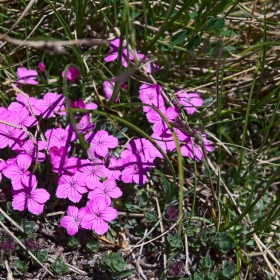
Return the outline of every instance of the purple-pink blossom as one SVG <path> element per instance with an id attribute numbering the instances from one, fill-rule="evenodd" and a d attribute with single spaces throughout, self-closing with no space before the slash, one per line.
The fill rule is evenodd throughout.
<path id="1" fill-rule="evenodd" d="M 32 186 L 33 186 L 36 181 L 35 175 L 34 175 L 28 171 L 28 169 L 32 162 L 32 157 L 26 154 L 21 154 L 16 157 L 16 161 L 15 159 L 12 164 L 8 164 L 2 171 L 5 176 L 10 179 L 11 179 L 12 185 L 14 190 L 19 190 L 25 187 Z"/>
<path id="2" fill-rule="evenodd" d="M 36 85 L 39 83 L 36 81 L 35 80 L 38 74 L 37 71 L 33 70 L 29 70 L 23 67 L 19 67 L 18 69 L 17 67 L 17 73 L 16 71 L 17 79 L 17 83 L 23 84 Z"/>
<path id="3" fill-rule="evenodd" d="M 43 162 L 45 159 L 45 154 L 41 152 L 40 151 L 44 149 L 46 146 L 46 142 L 41 141 L 37 141 L 37 146 L 36 148 L 34 144 L 29 138 L 27 141 L 26 140 L 22 146 L 17 145 L 14 150 L 17 154 L 27 154 L 30 156 L 31 156 L 33 162 L 37 161 L 36 160 L 36 150 L 38 150 L 37 159 L 39 162 Z"/>
<path id="4" fill-rule="evenodd" d="M 105 58 L 104 59 L 105 62 L 110 62 L 118 59 L 118 55 L 120 44 L 120 38 L 116 38 L 110 42 L 110 49 Z M 121 60 L 122 64 L 124 67 L 128 67 L 128 61 L 130 61 L 134 59 L 134 57 L 132 53 L 124 46 L 126 46 L 124 41 L 122 42 L 123 50 Z"/>
<path id="5" fill-rule="evenodd" d="M 118 140 L 115 136 L 109 135 L 107 131 L 103 130 L 100 130 L 95 133 L 89 134 L 86 135 L 85 138 L 88 143 L 90 143 L 90 147 L 89 149 L 97 156 L 99 156 L 106 157 L 109 151 L 109 148 L 115 148 L 118 144 Z"/>
<path id="6" fill-rule="evenodd" d="M 50 92 L 49 92 L 44 95 L 43 99 L 39 99 L 34 105 L 35 109 L 39 111 L 42 116 L 42 118 L 48 118 L 53 117 L 55 113 L 62 115 L 66 115 L 66 113 L 64 112 L 58 112 L 65 109 L 64 105 L 64 97 L 62 94 L 58 94 Z"/>
<path id="7" fill-rule="evenodd" d="M 152 105 L 158 108 L 164 106 L 164 101 L 162 96 L 161 93 L 160 85 L 156 84 L 153 85 L 143 84 L 140 86 L 139 93 L 139 97 L 142 102 L 147 104 Z M 143 111 L 145 112 L 149 112 L 151 109 L 151 107 L 145 106 L 143 106 Z"/>
<path id="8" fill-rule="evenodd" d="M 154 133 L 159 134 L 161 134 L 165 132 L 168 128 L 168 127 L 165 121 L 160 114 L 156 111 L 152 109 L 145 115 L 150 123 L 153 123 L 153 129 Z M 166 109 L 165 106 L 163 106 L 159 108 L 159 109 L 164 116 L 166 117 L 169 122 L 173 121 L 178 115 L 178 113 L 176 109 L 172 107 L 170 107 Z"/>
<path id="9" fill-rule="evenodd" d="M 176 97 L 183 108 L 188 114 L 192 114 L 196 111 L 196 107 L 202 106 L 203 104 L 203 100 L 199 97 L 198 93 L 194 92 L 186 93 L 186 92 L 182 90 L 178 90 L 180 91 L 176 92 Z M 176 101 L 174 101 L 175 106 L 178 106 Z"/>
<path id="10" fill-rule="evenodd" d="M 152 67 L 156 73 L 157 72 L 159 71 L 159 67 L 156 63 L 152 63 L 150 62 L 145 65 L 147 72 L 147 73 L 152 74 Z M 137 55 L 140 61 L 143 63 L 147 62 L 149 60 L 148 57 L 143 54 L 139 53 L 137 53 Z"/>
<path id="11" fill-rule="evenodd" d="M 73 176 L 69 175 L 63 175 L 59 178 L 57 190 L 56 188 L 56 195 L 58 198 L 62 198 L 66 199 L 67 198 L 73 202 L 77 203 L 78 202 L 79 202 L 82 197 L 82 194 L 86 193 L 87 189 L 83 183 L 80 179 L 78 174 L 76 172 Z"/>
<path id="12" fill-rule="evenodd" d="M 75 82 L 79 75 L 79 71 L 75 68 L 71 66 L 68 69 L 66 79 L 67 77 L 68 82 L 69 81 Z M 64 79 L 65 73 L 65 71 L 62 72 L 62 76 Z"/>
<path id="13" fill-rule="evenodd" d="M 115 78 L 112 78 L 107 81 L 104 81 L 102 85 L 103 89 L 103 91 L 104 95 L 107 100 L 110 100 L 113 94 L 114 89 L 115 85 Z M 114 102 L 117 102 L 118 100 L 118 98 L 115 98 Z"/>
<path id="14" fill-rule="evenodd" d="M 87 229 L 93 230 L 99 235 L 101 235 L 107 232 L 108 228 L 108 222 L 112 221 L 116 218 L 118 214 L 116 210 L 108 205 L 107 201 L 106 200 L 103 196 L 97 196 L 99 197 L 95 197 L 87 202 L 86 207 L 87 212 L 85 214 L 82 219 L 81 223 L 81 227 Z"/>
<path id="15" fill-rule="evenodd" d="M 69 124 L 68 127 L 65 129 L 60 128 L 52 129 L 47 130 L 45 134 L 47 139 L 48 139 L 47 149 L 51 149 L 49 148 L 54 147 L 60 148 L 62 146 L 66 147 L 68 146 L 70 142 L 74 141 L 76 139 L 76 135 L 70 126 Z"/>
<path id="16" fill-rule="evenodd" d="M 31 188 L 25 188 L 19 191 L 13 193 L 12 206 L 14 210 L 17 210 L 22 211 L 26 209 L 33 214 L 37 215 L 43 212 L 44 203 L 50 198 L 50 196 L 48 192 L 44 189 L 36 189 L 36 184 Z"/>
<path id="17" fill-rule="evenodd" d="M 99 184 L 96 188 L 89 192 L 88 197 L 90 199 L 92 199 L 97 196 L 103 196 L 106 200 L 109 206 L 111 203 L 111 198 L 120 198 L 118 197 L 122 196 L 122 191 L 118 188 L 116 183 L 115 180 L 105 180 L 105 181 Z"/>
<path id="18" fill-rule="evenodd" d="M 13 149 L 17 146 L 16 145 L 23 143 L 22 142 L 27 136 L 25 132 L 19 129 L 13 127 L 9 125 L 0 124 L 0 148 L 4 148 L 8 145 L 11 149 Z"/>
<path id="19" fill-rule="evenodd" d="M 46 71 L 46 67 L 44 63 L 45 62 L 39 62 L 38 65 L 38 71 L 42 73 Z"/>
<path id="20" fill-rule="evenodd" d="M 31 109 L 35 116 L 36 115 L 40 115 L 40 111 L 37 110 L 34 106 L 37 101 L 37 99 L 33 97 L 26 97 L 19 93 L 16 98 L 17 102 L 13 102 L 9 105 L 8 110 L 11 111 L 19 111 L 23 109 L 23 108 L 28 110 L 30 113 L 30 108 L 31 106 Z M 30 104 L 30 107 L 29 106 Z"/>
<path id="21" fill-rule="evenodd" d="M 103 177 L 103 179 L 107 177 L 109 173 L 108 169 L 104 166 L 104 164 L 101 160 L 97 160 L 93 163 L 88 160 L 81 160 L 81 166 L 83 166 L 79 168 L 79 172 L 77 172 L 79 176 L 79 179 L 81 183 L 86 185 L 88 189 L 92 190 L 97 187 L 100 183 L 99 179 Z"/>
<path id="22" fill-rule="evenodd" d="M 76 234 L 77 233 L 82 219 L 86 212 L 85 208 L 81 208 L 80 211 L 77 207 L 73 206 L 69 206 L 67 210 L 67 215 L 63 217 L 60 221 L 60 225 L 65 228 L 66 228 L 68 234 L 72 236 Z"/>
<path id="23" fill-rule="evenodd" d="M 124 183 L 130 183 L 134 182 L 140 186 L 144 185 L 147 181 L 147 177 L 146 173 L 150 171 L 150 167 L 154 167 L 154 164 L 151 162 L 142 162 L 141 158 L 139 158 L 134 155 L 129 156 L 131 157 L 126 158 L 123 162 L 123 166 L 124 168 L 122 172 L 121 179 Z"/>
<path id="24" fill-rule="evenodd" d="M 140 157 L 142 162 L 152 162 L 154 158 L 150 156 L 150 150 L 149 152 L 150 147 L 149 142 L 147 139 L 143 138 L 139 138 L 137 139 L 131 139 L 127 145 L 126 144 L 126 149 L 121 153 L 120 157 L 123 159 L 129 158 L 132 155 L 136 156 L 140 161 Z"/>

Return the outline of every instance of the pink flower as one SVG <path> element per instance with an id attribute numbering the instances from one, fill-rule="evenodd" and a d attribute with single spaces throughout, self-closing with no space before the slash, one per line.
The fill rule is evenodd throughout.
<path id="1" fill-rule="evenodd" d="M 17 82 L 23 84 L 37 85 L 39 83 L 36 81 L 35 80 L 38 74 L 37 71 L 33 70 L 27 70 L 27 69 L 23 67 L 19 67 L 17 70 L 16 74 L 17 76 Z"/>
<path id="2" fill-rule="evenodd" d="M 53 163 L 53 172 L 62 174 L 64 172 L 74 174 L 77 170 L 79 163 L 80 160 L 76 157 L 65 158 L 67 157 L 67 153 L 66 152 L 64 156 L 64 153 L 59 160 Z"/>
<path id="3" fill-rule="evenodd" d="M 109 135 L 107 131 L 103 130 L 100 130 L 94 134 L 87 134 L 85 137 L 86 141 L 90 143 L 90 148 L 91 152 L 98 156 L 106 157 L 109 151 L 109 148 L 115 148 L 118 144 L 118 140 L 116 137 Z"/>
<path id="4" fill-rule="evenodd" d="M 139 96 L 140 100 L 144 103 L 151 105 L 153 105 L 158 108 L 164 106 L 164 101 L 160 91 L 161 91 L 160 87 L 158 84 L 150 85 L 146 84 L 142 84 L 139 90 L 140 95 Z M 149 112 L 151 109 L 151 107 L 145 106 L 142 107 L 144 112 Z"/>
<path id="5" fill-rule="evenodd" d="M 103 196 L 108 204 L 109 206 L 111 203 L 111 198 L 117 198 L 121 196 L 122 196 L 122 192 L 117 186 L 116 182 L 113 180 L 105 180 L 105 181 L 98 185 L 94 190 L 89 192 L 88 197 L 89 199 L 93 199 L 95 197 L 99 196 Z"/>
<path id="6" fill-rule="evenodd" d="M 44 63 L 45 62 L 39 62 L 38 65 L 38 71 L 42 73 L 46 71 L 46 67 Z"/>
<path id="7" fill-rule="evenodd" d="M 33 143 L 29 138 L 28 140 L 24 142 L 24 143 L 21 147 L 19 146 L 15 148 L 15 152 L 19 154 L 27 154 L 30 156 L 31 156 L 33 162 L 37 161 L 36 160 L 36 149 Z M 46 142 L 40 141 L 37 142 L 38 154 L 38 160 L 39 162 L 43 162 L 45 159 L 45 154 L 39 151 L 42 150 L 46 147 Z"/>
<path id="8" fill-rule="evenodd" d="M 117 211 L 113 208 L 109 206 L 105 198 L 101 196 L 102 197 L 98 196 L 88 201 L 86 205 L 87 212 L 83 217 L 81 222 L 81 226 L 86 229 L 90 229 L 95 231 L 98 235 L 101 235 L 107 232 L 108 228 L 108 222 L 112 221 L 118 216 Z"/>
<path id="9" fill-rule="evenodd" d="M 79 179 L 81 183 L 86 185 L 88 189 L 92 190 L 98 186 L 100 185 L 99 178 L 105 178 L 107 177 L 109 173 L 108 169 L 104 166 L 104 163 L 100 160 L 96 160 L 93 165 L 93 163 L 88 160 L 82 160 L 81 166 L 83 167 L 79 168 L 79 172 L 77 172 L 79 176 Z"/>
<path id="10" fill-rule="evenodd" d="M 113 94 L 114 89 L 115 85 L 115 78 L 112 78 L 107 81 L 104 81 L 102 85 L 105 98 L 108 100 L 110 100 Z M 118 98 L 115 98 L 114 102 L 117 102 L 118 100 Z"/>
<path id="11" fill-rule="evenodd" d="M 67 216 L 64 216 L 60 221 L 60 225 L 65 228 L 66 228 L 68 234 L 72 236 L 76 234 L 77 233 L 82 219 L 85 214 L 86 211 L 85 208 L 81 208 L 80 211 L 77 207 L 73 206 L 69 206 L 67 210 Z"/>
<path id="12" fill-rule="evenodd" d="M 19 190 L 25 187 L 26 186 L 33 186 L 36 181 L 36 177 L 31 173 L 27 170 L 31 166 L 32 159 L 29 155 L 25 154 L 20 154 L 12 164 L 8 164 L 2 171 L 4 175 L 12 181 L 12 185 L 14 190 Z"/>
<path id="13" fill-rule="evenodd" d="M 154 124 L 153 127 L 153 131 L 158 134 L 162 134 L 164 132 L 168 129 L 168 127 L 165 121 L 161 116 L 159 113 L 152 109 L 146 114 L 146 116 L 149 122 Z M 178 113 L 175 108 L 171 107 L 170 106 L 167 110 L 165 107 L 166 106 L 163 106 L 159 108 L 159 109 L 169 122 L 173 121 L 178 115 Z"/>
<path id="14" fill-rule="evenodd" d="M 119 180 L 120 174 L 121 176 L 120 165 L 120 159 L 117 160 L 113 155 L 111 155 L 107 158 L 109 159 L 109 163 L 108 167 L 109 173 L 107 178 L 113 180 Z"/>
<path id="15" fill-rule="evenodd" d="M 71 66 L 68 69 L 67 76 L 67 80 L 70 81 L 75 82 L 79 75 L 79 71 L 75 68 Z M 65 71 L 62 72 L 62 76 L 64 79 L 65 73 Z"/>
<path id="16" fill-rule="evenodd" d="M 47 139 L 48 139 L 48 144 L 47 149 L 49 150 L 50 148 L 55 146 L 55 147 L 59 148 L 62 146 L 66 147 L 68 146 L 70 142 L 74 141 L 76 139 L 76 135 L 75 134 L 70 126 L 69 126 L 65 129 L 59 128 L 47 130 L 45 134 Z"/>
<path id="17" fill-rule="evenodd" d="M 160 135 L 155 133 L 154 132 L 151 136 L 155 141 L 161 148 L 164 152 L 167 152 L 167 150 L 172 151 L 173 151 L 177 148 L 176 147 L 173 136 L 172 136 L 170 132 L 170 134 L 164 133 Z"/>
<path id="18" fill-rule="evenodd" d="M 180 91 L 176 92 L 176 96 L 179 102 L 183 108 L 188 114 L 192 114 L 195 112 L 196 108 L 197 107 L 202 106 L 203 102 L 203 101 L 196 92 L 191 93 L 187 93 L 182 90 L 178 90 Z M 177 103 L 175 100 L 174 103 L 177 107 Z"/>
<path id="19" fill-rule="evenodd" d="M 8 125 L 0 124 L 0 148 L 4 148 L 8 145 L 11 149 L 13 149 L 17 146 L 16 145 L 21 143 L 27 136 L 25 132 L 16 128 L 12 127 Z"/>
<path id="20" fill-rule="evenodd" d="M 120 157 L 123 159 L 129 158 L 132 155 L 136 155 L 134 156 L 140 157 L 143 162 L 148 161 L 153 161 L 153 159 L 150 155 L 149 148 L 151 147 L 148 145 L 149 141 L 144 138 L 140 138 L 138 139 L 134 139 L 130 140 L 126 147 L 126 149 L 122 152 Z"/>
<path id="21" fill-rule="evenodd" d="M 30 97 L 26 98 L 20 93 L 19 93 L 16 98 L 17 102 L 13 102 L 8 106 L 9 111 L 19 111 L 23 109 L 23 108 L 28 110 L 30 112 L 29 106 L 28 104 L 28 100 L 30 105 L 30 106 L 35 116 L 36 115 L 40 115 L 40 111 L 37 110 L 34 106 L 37 101 L 37 99 L 33 97 Z"/>
<path id="22" fill-rule="evenodd" d="M 8 119 L 10 123 L 12 123 L 20 127 L 21 128 L 25 128 L 34 126 L 38 124 L 38 123 L 37 119 L 31 116 L 30 115 L 29 110 L 22 108 L 21 110 L 11 111 L 11 113 L 9 119 Z"/>
<path id="23" fill-rule="evenodd" d="M 98 106 L 94 103 L 91 103 L 85 104 L 83 100 L 82 99 L 78 99 L 77 101 L 68 100 L 70 101 L 70 104 L 71 108 L 78 108 L 91 110 L 95 110 L 97 107 Z"/>
<path id="24" fill-rule="evenodd" d="M 63 110 L 66 108 L 63 106 L 64 102 L 64 96 L 61 94 L 57 94 L 50 92 L 49 92 L 44 95 L 43 99 L 37 100 L 37 101 L 34 105 L 35 109 L 36 109 L 42 114 L 42 118 L 48 118 L 53 117 L 55 113 L 57 113 L 61 115 L 66 115 L 66 113 L 64 112 L 60 112 L 58 111 Z"/>
<path id="25" fill-rule="evenodd" d="M 84 114 L 86 115 L 82 116 L 79 122 L 79 123 L 76 124 L 76 127 L 79 133 L 81 134 L 85 134 L 94 129 L 95 127 L 95 126 L 92 122 L 91 124 L 89 120 L 89 116 L 88 114 Z"/>
<path id="26" fill-rule="evenodd" d="M 122 171 L 121 180 L 125 183 L 130 183 L 134 182 L 140 186 L 144 185 L 147 180 L 147 178 L 146 173 L 150 171 L 150 166 L 154 166 L 155 165 L 151 162 L 142 162 L 141 158 L 139 158 L 135 155 L 131 155 L 130 157 L 125 159 L 124 164 L 124 170 Z"/>
<path id="27" fill-rule="evenodd" d="M 44 203 L 50 198 L 49 194 L 46 190 L 42 189 L 36 189 L 36 184 L 31 188 L 24 188 L 24 189 L 17 192 L 13 195 L 12 206 L 14 210 L 17 210 L 22 211 L 27 208 L 30 213 L 37 215 L 43 212 Z"/>
<path id="28" fill-rule="evenodd" d="M 68 199 L 75 203 L 79 202 L 82 197 L 82 194 L 86 193 L 87 189 L 81 181 L 77 173 L 75 173 L 74 176 L 64 175 L 61 176 L 58 182 L 58 186 L 56 192 L 56 196 L 59 198 L 70 198 Z"/>
<path id="29" fill-rule="evenodd" d="M 153 67 L 155 72 L 158 72 L 159 70 L 159 66 L 155 63 L 151 63 L 151 62 L 145 65 L 147 70 L 147 73 L 152 74 L 152 67 Z M 149 60 L 148 57 L 143 54 L 139 53 L 137 53 L 137 55 L 140 61 L 144 63 Z"/>
<path id="30" fill-rule="evenodd" d="M 120 38 L 116 38 L 110 42 L 110 50 L 107 54 L 104 60 L 106 62 L 108 62 L 113 61 L 118 59 L 118 53 L 120 45 Z M 130 59 L 130 61 L 134 59 L 134 57 L 132 53 L 127 50 L 129 49 L 126 48 L 123 48 L 122 59 L 121 57 L 122 64 L 124 67 L 128 67 L 128 62 Z M 124 42 L 121 44 L 125 47 L 125 42 Z M 128 57 L 127 55 L 128 53 Z"/>

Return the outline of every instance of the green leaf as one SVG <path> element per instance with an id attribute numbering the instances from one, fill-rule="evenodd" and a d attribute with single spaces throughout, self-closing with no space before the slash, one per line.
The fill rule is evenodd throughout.
<path id="1" fill-rule="evenodd" d="M 152 212 L 144 212 L 145 220 L 146 218 L 147 223 L 151 223 L 157 220 L 157 216 L 155 211 L 150 211 Z"/>
<path id="2" fill-rule="evenodd" d="M 167 239 L 169 243 L 172 248 L 181 248 L 183 247 L 183 243 L 181 239 L 180 235 L 176 234 L 173 236 L 169 235 L 168 237 L 167 235 Z"/>
<path id="3" fill-rule="evenodd" d="M 114 272 L 111 274 L 113 278 L 120 279 L 124 278 L 132 274 L 135 270 L 136 269 L 129 269 L 124 271 L 118 272 Z"/>
<path id="4" fill-rule="evenodd" d="M 234 268 L 232 262 L 228 261 L 226 261 L 223 263 L 222 272 L 223 276 L 229 279 L 233 279 L 235 273 Z"/>
<path id="5" fill-rule="evenodd" d="M 3 214 L 1 212 L 0 214 L 0 221 L 3 221 L 1 222 L 5 221 L 5 218 Z"/>
<path id="6" fill-rule="evenodd" d="M 213 241 L 214 247 L 215 247 L 223 253 L 226 253 L 235 246 L 233 239 L 225 232 L 221 233 L 217 233 L 215 237 L 214 236 Z"/>
<path id="7" fill-rule="evenodd" d="M 223 17 L 216 19 L 213 25 L 214 29 L 218 30 L 222 30 L 224 28 L 225 24 L 225 18 Z"/>
<path id="8" fill-rule="evenodd" d="M 171 14 L 170 17 L 171 18 L 175 16 L 178 12 L 178 10 L 174 9 Z"/>
<path id="9" fill-rule="evenodd" d="M 38 252 L 37 252 L 36 256 L 38 260 L 42 263 L 46 262 L 47 261 L 48 251 L 46 250 L 42 250 Z"/>
<path id="10" fill-rule="evenodd" d="M 24 261 L 17 260 L 13 263 L 14 265 L 20 272 L 24 273 L 28 271 L 28 264 Z"/>
<path id="11" fill-rule="evenodd" d="M 67 272 L 68 270 L 68 266 L 64 263 L 62 259 L 58 257 L 58 258 L 55 259 L 54 264 L 53 262 L 50 266 L 50 270 L 55 274 L 60 276 L 61 275 Z"/>
<path id="12" fill-rule="evenodd" d="M 195 272 L 192 278 L 194 279 L 192 280 L 204 280 L 204 276 L 203 273 L 199 273 Z"/>
<path id="13" fill-rule="evenodd" d="M 195 48 L 196 47 L 200 44 L 201 40 L 200 36 L 197 34 L 195 36 L 191 38 L 187 45 L 187 49 Z"/>
<path id="14" fill-rule="evenodd" d="M 238 32 L 237 32 L 233 30 L 226 30 L 221 32 L 220 31 L 219 36 L 226 36 L 230 37 L 239 35 Z"/>
<path id="15" fill-rule="evenodd" d="M 203 42 L 202 53 L 204 54 L 208 54 L 210 52 L 211 48 L 211 44 L 209 40 L 208 39 L 204 39 Z"/>
<path id="16" fill-rule="evenodd" d="M 111 266 L 114 270 L 115 271 L 121 272 L 123 269 L 126 263 L 123 258 L 121 253 L 117 252 L 119 253 L 113 254 L 112 263 L 111 261 Z"/>
<path id="17" fill-rule="evenodd" d="M 90 242 L 86 244 L 86 246 L 85 250 L 94 254 L 97 252 L 100 246 L 100 242 L 97 240 L 94 240 L 90 241 Z"/>
<path id="18" fill-rule="evenodd" d="M 183 30 L 179 32 L 174 35 L 171 39 L 171 43 L 175 45 L 178 45 L 184 42 L 185 39 L 187 34 L 187 31 Z"/>
<path id="19" fill-rule="evenodd" d="M 201 259 L 200 264 L 200 265 L 203 270 L 207 270 L 211 269 L 215 262 L 211 260 L 211 258 L 208 254 L 203 258 Z"/>
<path id="20" fill-rule="evenodd" d="M 21 225 L 24 230 L 24 231 L 26 234 L 30 234 L 34 228 L 35 224 L 35 222 L 33 221 L 29 221 L 25 219 L 23 219 Z"/>
<path id="21" fill-rule="evenodd" d="M 218 279 L 219 271 L 215 270 L 217 271 L 213 271 L 209 273 L 207 273 L 206 278 L 208 280 L 218 280 L 219 278 Z"/>
<path id="22" fill-rule="evenodd" d="M 69 238 L 68 244 L 67 242 L 67 247 L 70 248 L 75 248 L 79 245 L 79 241 L 76 237 L 72 236 Z"/>
<path id="23" fill-rule="evenodd" d="M 190 19 L 192 19 L 196 17 L 199 13 L 199 11 L 193 11 L 195 12 L 191 12 L 189 16 L 190 16 Z"/>
<path id="24" fill-rule="evenodd" d="M 236 48 L 232 46 L 225 46 L 224 49 L 225 50 L 230 52 L 231 51 L 236 50 Z"/>
<path id="25" fill-rule="evenodd" d="M 206 24 L 210 27 L 211 26 L 213 25 L 215 21 L 214 20 L 214 16 L 209 16 Z"/>

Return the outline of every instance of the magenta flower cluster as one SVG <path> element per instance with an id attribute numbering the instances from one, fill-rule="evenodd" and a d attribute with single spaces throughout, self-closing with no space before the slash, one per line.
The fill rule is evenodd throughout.
<path id="1" fill-rule="evenodd" d="M 16 101 L 11 103 L 7 109 L 0 108 L 0 149 L 8 147 L 14 152 L 14 156 L 5 161 L 0 159 L 0 180 L 3 175 L 11 180 L 12 208 L 21 211 L 26 209 L 33 214 L 42 214 L 46 201 L 50 200 L 50 194 L 42 185 L 39 178 L 34 171 L 36 166 L 46 161 L 50 162 L 53 173 L 57 174 L 57 183 L 55 194 L 57 198 L 70 200 L 70 204 L 78 204 L 86 195 L 88 200 L 84 207 L 79 208 L 73 205 L 69 206 L 66 214 L 61 220 L 61 226 L 65 228 L 70 236 L 77 233 L 79 229 L 90 229 L 101 235 L 108 231 L 108 223 L 114 220 L 118 215 L 116 210 L 111 206 L 112 200 L 122 196 L 122 191 L 118 186 L 119 181 L 126 183 L 135 183 L 140 186 L 144 185 L 147 180 L 147 173 L 155 166 L 154 161 L 157 157 L 162 158 L 161 154 L 146 138 L 136 138 L 129 141 L 118 157 L 114 151 L 119 145 L 118 139 L 104 130 L 97 130 L 88 113 L 75 113 L 76 125 L 75 130 L 70 123 L 64 127 L 58 121 L 66 115 L 64 95 L 47 91 L 41 99 L 30 97 L 26 94 L 20 93 L 16 96 Z M 162 94 L 162 90 L 159 84 L 141 84 L 139 92 L 139 99 L 145 104 L 153 105 L 160 110 L 170 123 L 174 124 L 174 130 L 179 140 L 182 155 L 198 160 L 202 158 L 201 150 L 197 144 L 191 140 L 191 136 L 176 126 L 178 118 L 179 107 L 184 109 L 188 114 L 192 114 L 203 103 L 197 93 L 188 93 L 181 91 L 177 93 L 177 99 L 168 108 Z M 152 137 L 164 152 L 174 152 L 176 148 L 173 137 L 166 123 L 159 113 L 148 106 L 143 106 L 143 111 L 151 124 L 153 132 Z M 17 72 L 17 84 L 36 85 L 37 72 L 20 67 Z M 73 147 L 79 143 L 75 131 L 83 135 L 89 146 L 86 156 L 82 157 L 73 156 Z M 143 63 L 149 59 L 140 53 L 129 51 L 124 44 L 123 55 L 121 61 L 125 67 L 134 59 L 135 53 Z M 118 37 L 110 43 L 110 50 L 105 59 L 106 63 L 117 59 L 120 41 Z M 92 110 L 97 109 L 97 105 L 93 103 L 86 104 L 83 100 L 74 101 L 70 100 L 70 107 Z M 79 73 L 74 67 L 70 67 L 66 75 L 68 81 L 73 82 L 77 81 Z M 40 127 L 42 122 L 52 117 L 55 127 L 42 132 Z M 106 98 L 112 97 L 114 78 L 105 91 Z M 212 147 L 206 138 L 205 134 L 199 132 L 205 144 L 207 151 L 211 151 Z M 41 72 L 46 70 L 42 63 L 38 65 Z M 147 64 L 146 71 L 151 72 L 151 65 Z M 37 131 L 34 137 L 29 131 Z M 158 66 L 154 64 L 153 69 L 158 70 Z"/>

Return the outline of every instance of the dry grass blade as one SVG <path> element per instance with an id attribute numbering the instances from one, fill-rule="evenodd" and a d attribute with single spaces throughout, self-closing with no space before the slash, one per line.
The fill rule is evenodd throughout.
<path id="1" fill-rule="evenodd" d="M 78 45 L 78 44 L 83 45 L 89 47 L 97 45 L 105 45 L 109 44 L 110 41 L 109 41 L 105 39 L 81 39 L 65 41 L 60 40 L 56 41 L 39 40 L 35 41 L 29 40 L 22 40 L 14 38 L 11 37 L 5 34 L 0 34 L 2 40 L 6 41 L 15 45 L 22 46 L 27 46 L 36 49 L 55 54 L 63 54 L 67 53 L 65 49 L 64 48 L 65 46 Z"/>

